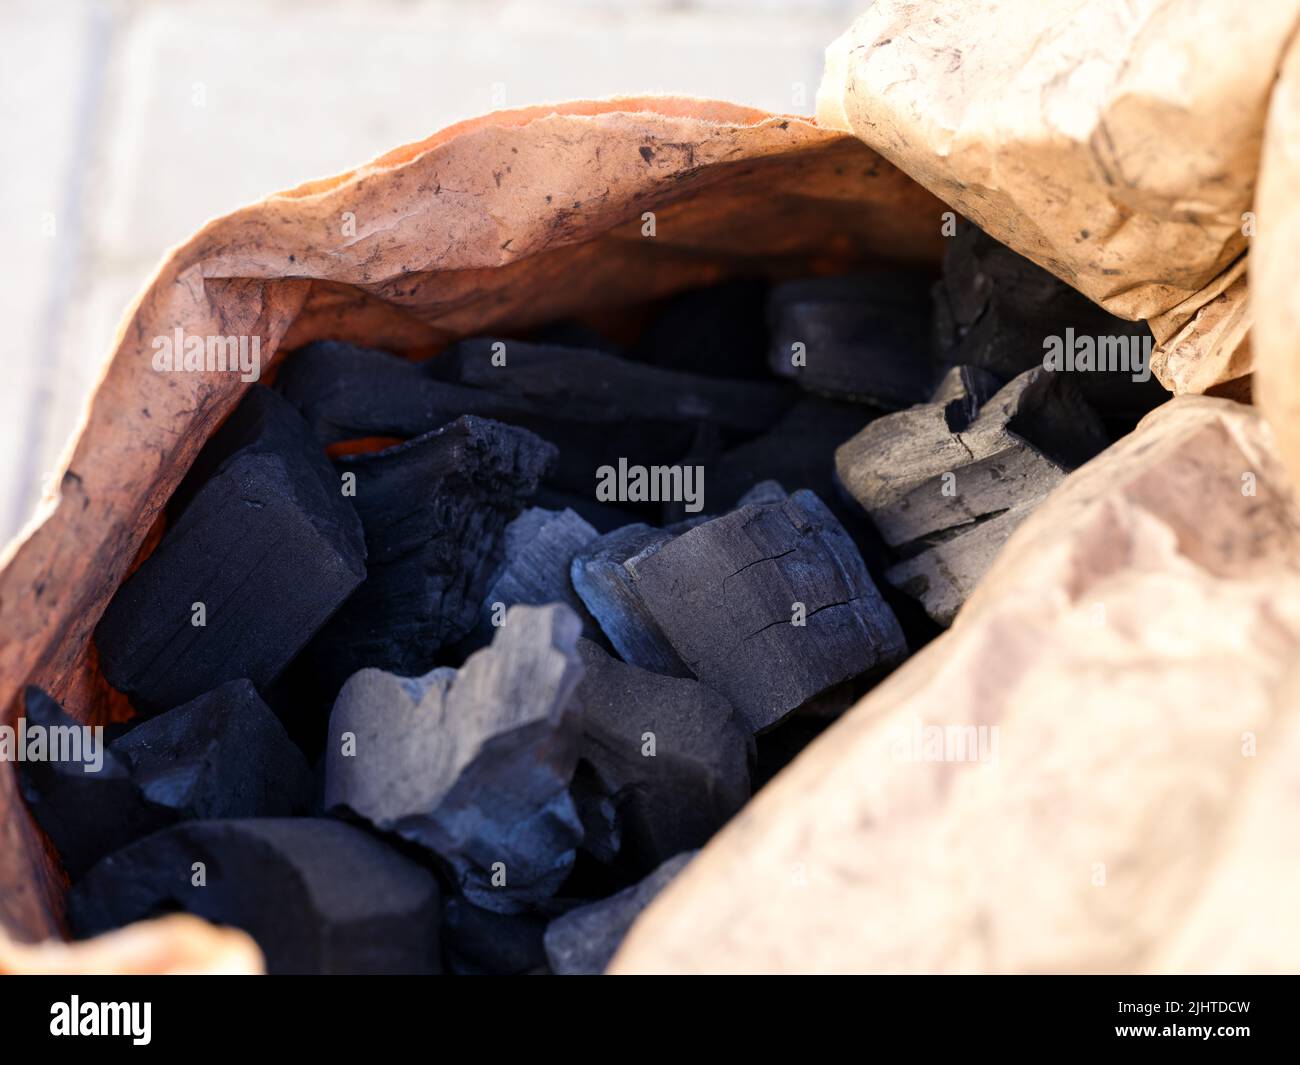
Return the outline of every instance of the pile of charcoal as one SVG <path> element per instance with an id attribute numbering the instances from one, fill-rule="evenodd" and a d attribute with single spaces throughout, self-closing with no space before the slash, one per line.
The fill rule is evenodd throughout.
<path id="1" fill-rule="evenodd" d="M 163 535 L 114 596 L 94 634 L 103 675 L 135 711 L 73 757 L 23 763 L 23 794 L 68 872 L 70 927 L 81 937 L 175 910 L 248 930 L 275 972 L 600 973 L 639 911 L 761 787 L 864 692 L 949 624 L 1010 533 L 1052 488 L 1165 397 L 1156 383 L 1126 369 L 1057 371 L 1043 365 L 1046 336 L 1114 337 L 1150 350 L 1146 326 L 1118 320 L 971 227 L 953 239 L 940 279 L 904 270 L 779 282 L 739 280 L 667 299 L 623 346 L 571 321 L 518 337 L 468 339 L 421 363 L 340 342 L 315 342 L 287 357 L 270 387 L 256 384 L 202 450 L 168 507 Z M 26 726 L 50 729 L 75 723 L 45 692 L 27 689 Z"/>

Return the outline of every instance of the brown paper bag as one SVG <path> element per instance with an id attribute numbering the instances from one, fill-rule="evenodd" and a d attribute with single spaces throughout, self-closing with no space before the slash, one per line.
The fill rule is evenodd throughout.
<path id="1" fill-rule="evenodd" d="M 0 575 L 0 706 L 9 721 L 23 683 L 39 683 L 83 719 L 98 721 L 126 711 L 99 680 L 89 634 L 196 452 L 248 386 L 237 374 L 159 372 L 153 367 L 154 338 L 174 334 L 256 337 L 264 363 L 308 340 L 337 336 L 422 356 L 467 333 L 513 330 L 594 307 L 611 312 L 743 271 L 774 276 L 844 271 L 871 259 L 938 260 L 940 202 L 848 134 L 825 131 L 804 119 L 703 100 L 626 98 L 501 112 L 452 127 L 351 172 L 285 192 L 210 223 L 168 256 L 126 317 L 55 496 L 5 554 Z M 57 865 L 17 798 L 12 765 L 0 766 L 0 922 L 26 939 L 57 933 L 62 885 Z"/>
<path id="2" fill-rule="evenodd" d="M 1242 345 L 1250 323 L 1244 276 L 1253 195 L 1265 115 L 1279 64 L 1300 16 L 1298 0 L 1245 6 L 1234 0 L 1040 1 L 1025 4 L 980 0 L 954 5 L 937 0 L 878 0 L 829 50 L 817 108 L 821 125 L 849 130 L 1003 243 L 1038 263 L 1122 318 L 1149 320 L 1158 345 L 1152 369 L 1173 392 L 1201 392 L 1250 372 L 1250 348 Z"/>

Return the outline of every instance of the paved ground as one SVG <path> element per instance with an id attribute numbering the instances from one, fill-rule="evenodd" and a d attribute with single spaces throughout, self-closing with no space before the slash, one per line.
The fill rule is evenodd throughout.
<path id="1" fill-rule="evenodd" d="M 825 46 L 853 20 L 855 0 L 468 0 L 7 0 L 0 14 L 6 56 L 0 67 L 0 133 L 6 146 L 0 189 L 9 240 L 0 295 L 6 369 L 0 395 L 0 543 L 21 526 L 74 430 L 122 313 L 164 252 L 208 219 L 278 189 L 343 170 L 462 118 L 522 103 L 655 91 L 717 97 L 777 110 L 811 113 Z"/>

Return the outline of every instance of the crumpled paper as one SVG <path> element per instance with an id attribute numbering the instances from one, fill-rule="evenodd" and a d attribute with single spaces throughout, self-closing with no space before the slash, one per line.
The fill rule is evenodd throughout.
<path id="1" fill-rule="evenodd" d="M 1181 396 L 1148 415 L 1135 432 L 1071 475 L 1011 538 L 954 625 L 853 708 L 752 801 L 642 915 L 611 966 L 613 972 L 1077 972 L 1294 971 L 1300 968 L 1296 799 L 1300 711 L 1294 667 L 1300 656 L 1300 521 L 1269 425 L 1251 408 L 1223 399 Z"/>
<path id="2" fill-rule="evenodd" d="M 956 5 L 937 0 L 878 0 L 829 48 L 817 109 L 821 125 L 850 131 L 995 237 L 1043 266 L 1120 317 L 1149 320 L 1158 345 L 1152 370 L 1174 392 L 1198 392 L 1250 372 L 1250 348 L 1242 345 L 1251 317 L 1242 277 L 1265 114 L 1282 55 L 1300 17 L 1298 0 L 1246 5 L 1234 0 L 1037 0 L 1033 3 L 975 0 Z"/>

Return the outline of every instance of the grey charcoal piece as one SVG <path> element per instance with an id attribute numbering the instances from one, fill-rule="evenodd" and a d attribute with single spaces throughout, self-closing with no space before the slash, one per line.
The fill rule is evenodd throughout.
<path id="1" fill-rule="evenodd" d="M 920 602 L 928 615 L 938 624 L 949 627 L 962 606 L 990 567 L 1011 534 L 1031 514 L 1039 499 L 1018 505 L 984 521 L 975 523 L 967 530 L 891 567 L 885 574 L 885 581 Z"/>
<path id="2" fill-rule="evenodd" d="M 875 586 L 853 541 L 816 494 L 802 489 L 780 504 L 750 505 L 704 523 L 628 563 L 636 593 L 684 663 L 699 680 L 728 698 L 755 734 L 772 727 L 813 696 L 849 678 L 886 671 L 901 662 L 908 652 L 901 626 Z"/>
<path id="3" fill-rule="evenodd" d="M 331 714 L 326 755 L 325 807 L 329 812 L 359 817 L 382 831 L 396 833 L 442 858 L 464 896 L 476 905 L 499 913 L 518 912 L 554 894 L 571 869 L 584 831 L 568 791 L 576 764 L 582 728 L 581 712 L 572 697 L 583 672 L 576 648 L 581 622 L 568 606 L 513 606 L 490 646 L 471 655 L 458 671 L 444 668 L 414 679 L 370 669 L 358 672 L 342 687 Z"/>
<path id="4" fill-rule="evenodd" d="M 750 770 L 754 757 L 754 741 L 743 720 L 723 696 L 694 680 L 663 676 L 618 661 L 585 639 L 577 646 L 585 669 L 575 697 L 583 716 L 582 759 L 616 809 L 625 860 L 644 873 L 683 850 L 701 847 L 743 806 L 750 796 Z"/>
<path id="5" fill-rule="evenodd" d="M 325 818 L 187 821 L 138 841 L 100 861 L 69 895 L 69 922 L 78 937 L 93 936 L 173 909 L 188 912 L 218 924 L 232 925 L 248 932 L 262 949 L 270 974 L 431 974 L 441 970 L 438 943 L 440 900 L 437 881 L 431 873 L 358 827 Z"/>
<path id="6" fill-rule="evenodd" d="M 953 397 L 942 403 L 923 405 L 875 420 L 836 451 L 836 469 L 840 482 L 867 513 L 887 544 L 897 548 L 995 515 L 1050 491 L 1072 466 L 1087 460 L 1105 447 L 1106 436 L 1096 416 L 1067 381 L 1040 368 L 1025 372 L 1001 389 L 966 422 L 973 405 L 969 397 Z"/>
<path id="7" fill-rule="evenodd" d="M 989 397 L 990 377 L 978 368 L 962 367 L 951 370 L 930 403 L 878 419 L 836 451 L 836 472 L 842 484 L 862 506 L 885 541 L 904 557 L 886 572 L 888 583 L 916 599 L 937 624 L 949 625 L 1010 534 L 1070 470 L 1104 449 L 1107 437 L 1098 417 L 1068 380 L 1039 368 L 1026 371 Z"/>
<path id="8" fill-rule="evenodd" d="M 604 972 L 638 916 L 689 862 L 698 853 L 693 851 L 674 856 L 638 883 L 605 899 L 570 911 L 548 924 L 544 937 L 544 946 L 550 969 L 555 975 L 600 975 Z"/>

